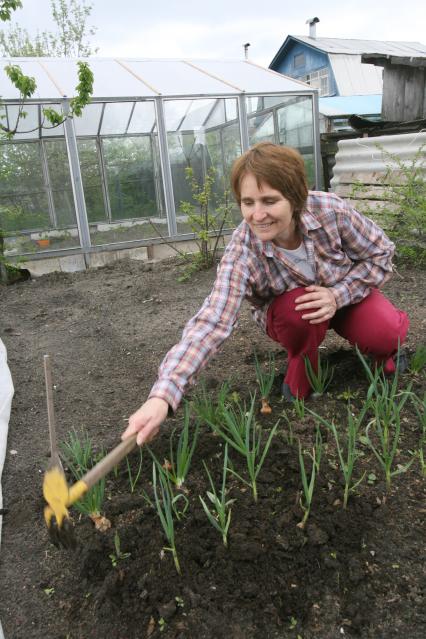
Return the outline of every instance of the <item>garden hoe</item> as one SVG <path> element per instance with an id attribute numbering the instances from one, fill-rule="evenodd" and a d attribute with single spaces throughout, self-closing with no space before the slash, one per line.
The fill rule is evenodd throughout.
<path id="1" fill-rule="evenodd" d="M 77 501 L 91 488 L 114 468 L 136 445 L 136 434 L 124 440 L 79 480 L 70 487 L 68 487 L 62 465 L 58 453 L 53 405 L 51 376 L 49 355 L 45 355 L 44 360 L 50 441 L 51 451 L 51 459 L 43 481 L 43 495 L 48 504 L 44 510 L 44 515 L 51 541 L 58 547 L 73 548 L 77 545 L 68 511 L 68 507 Z"/>

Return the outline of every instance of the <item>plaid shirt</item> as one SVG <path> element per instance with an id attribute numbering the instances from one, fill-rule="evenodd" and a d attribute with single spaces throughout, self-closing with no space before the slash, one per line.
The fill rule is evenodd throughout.
<path id="1" fill-rule="evenodd" d="M 268 307 L 274 298 L 287 291 L 314 283 L 331 289 L 335 296 L 338 308 L 358 302 L 368 295 L 370 287 L 379 287 L 391 276 L 394 245 L 377 225 L 351 207 L 348 203 L 331 193 L 310 192 L 299 224 L 309 262 L 315 274 L 315 282 L 309 280 L 273 242 L 263 242 L 254 235 L 244 220 L 234 232 L 218 268 L 217 276 L 211 292 L 196 315 L 185 326 L 181 340 L 167 354 L 160 367 L 158 379 L 148 397 L 160 397 L 176 410 L 188 384 L 231 333 L 236 323 L 238 313 L 244 298 L 249 301 L 255 320 L 266 331 L 266 316 Z"/>

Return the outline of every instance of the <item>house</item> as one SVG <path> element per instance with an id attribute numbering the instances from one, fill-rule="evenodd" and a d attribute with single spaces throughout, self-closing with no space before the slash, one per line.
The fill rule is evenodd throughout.
<path id="1" fill-rule="evenodd" d="M 318 89 L 320 100 L 320 112 L 323 116 L 322 131 L 335 130 L 334 119 L 340 128 L 348 128 L 347 117 L 353 114 L 371 117 L 381 117 L 381 97 L 383 90 L 383 70 L 375 64 L 367 64 L 363 62 L 363 54 L 386 56 L 398 56 L 406 58 L 426 58 L 426 45 L 416 42 L 407 42 L 330 38 L 316 37 L 316 25 L 320 19 L 315 18 L 309 21 L 310 31 L 309 36 L 288 36 L 268 67 L 285 75 L 305 82 Z M 363 96 L 363 99 L 353 100 L 354 96 Z"/>

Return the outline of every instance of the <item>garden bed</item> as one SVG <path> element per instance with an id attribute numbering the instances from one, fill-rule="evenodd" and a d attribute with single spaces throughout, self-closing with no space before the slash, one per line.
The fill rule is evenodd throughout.
<path id="1" fill-rule="evenodd" d="M 107 478 L 104 512 L 113 525 L 103 534 L 73 510 L 78 546 L 76 551 L 58 550 L 49 541 L 43 518 L 42 481 L 49 450 L 42 356 L 49 352 L 53 361 L 58 437 L 64 442 L 72 429 L 85 429 L 98 450 L 116 446 L 129 414 L 142 403 L 154 380 L 160 359 L 179 337 L 184 324 L 209 292 L 215 272 L 198 273 L 187 282 L 178 282 L 180 269 L 175 261 L 151 265 L 125 261 L 101 269 L 75 274 L 55 274 L 1 289 L 1 336 L 6 345 L 15 389 L 3 483 L 5 513 L 0 561 L 0 615 L 6 639 L 89 638 L 137 639 L 164 637 L 187 639 L 333 639 L 344 636 L 377 639 L 423 639 L 426 621 L 424 541 L 425 485 L 417 459 L 406 473 L 394 477 L 388 495 L 378 462 L 365 446 L 354 476 L 366 475 L 345 511 L 342 507 L 343 490 L 333 437 L 322 427 L 323 453 L 310 516 L 304 530 L 297 526 L 304 514 L 299 505 L 301 487 L 297 442 L 310 451 L 316 435 L 312 418 L 299 419 L 291 409 L 287 413 L 290 423 L 282 416 L 284 407 L 276 386 L 271 396 L 272 416 L 256 415 L 266 434 L 280 417 L 280 424 L 259 478 L 259 500 L 254 504 L 252 492 L 235 477 L 229 476 L 230 498 L 234 499 L 227 550 L 203 511 L 198 496 L 209 487 L 202 461 L 207 463 L 216 482 L 220 480 L 224 446 L 207 425 L 202 425 L 193 462 L 185 486 L 190 508 L 176 527 L 176 544 L 183 575 L 177 574 L 156 513 L 143 496 L 143 491 L 152 496 L 152 460 L 145 450 L 142 473 L 134 493 L 130 493 L 126 463 Z M 224 381 L 230 379 L 231 391 L 243 401 L 256 390 L 253 345 L 262 361 L 273 350 L 278 370 L 285 371 L 285 356 L 251 321 L 248 307 L 244 306 L 236 330 L 201 376 L 213 398 Z M 360 362 L 345 342 L 330 332 L 321 352 L 336 368 L 327 394 L 306 404 L 324 417 L 335 416 L 336 425 L 345 423 L 348 396 L 356 413 L 362 405 L 368 385 Z M 385 289 L 392 301 L 408 311 L 412 322 L 407 346 L 412 352 L 425 337 L 424 272 L 408 269 L 395 276 Z M 405 464 L 418 444 L 420 433 L 417 415 L 409 401 L 404 406 L 398 463 Z M 170 430 L 182 424 L 181 410 L 165 424 L 152 449 L 160 460 L 169 457 Z M 402 374 L 400 388 L 409 386 L 419 395 L 424 393 L 424 375 Z M 114 536 L 118 530 L 121 551 L 129 555 L 114 562 Z M 244 474 L 244 466 L 236 453 L 230 452 L 235 469 Z M 140 456 L 136 452 L 130 460 L 135 471 Z M 187 397 L 195 398 L 196 388 Z"/>

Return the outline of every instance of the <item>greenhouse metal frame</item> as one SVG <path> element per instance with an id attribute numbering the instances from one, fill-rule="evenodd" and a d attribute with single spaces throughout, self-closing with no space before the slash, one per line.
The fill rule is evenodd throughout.
<path id="1" fill-rule="evenodd" d="M 317 92 L 306 85 L 246 61 L 87 60 L 94 71 L 95 83 L 92 102 L 78 119 L 69 118 L 53 132 L 42 128 L 42 107 L 54 104 L 68 114 L 69 98 L 76 83 L 76 60 L 17 59 L 3 61 L 20 65 L 26 74 L 36 76 L 39 95 L 26 103 L 27 118 L 21 121 L 15 139 L 1 141 L 1 170 L 4 178 L 0 194 L 0 226 L 5 236 L 6 255 L 39 258 L 134 247 L 193 238 L 180 209 L 180 201 L 192 201 L 192 195 L 185 181 L 185 168 L 192 167 L 202 185 L 209 164 L 218 176 L 214 194 L 218 202 L 227 187 L 231 162 L 256 142 L 264 139 L 298 148 L 306 160 L 310 188 L 321 187 L 318 102 Z M 18 106 L 4 73 L 0 85 L 3 115 L 9 122 Z M 154 70 L 162 67 L 160 89 L 144 78 L 139 71 L 149 69 L 149 63 L 154 63 Z M 118 69 L 127 75 L 121 89 L 112 96 L 113 72 Z M 146 235 L 150 219 L 163 227 Z M 151 160 L 148 169 L 143 168 L 143 158 Z M 134 193 L 143 195 L 147 201 L 138 200 Z M 172 84 L 175 92 L 167 92 L 168 84 Z M 114 150 L 119 159 L 109 158 Z M 26 126 L 36 130 L 25 134 Z M 33 182 L 40 186 L 31 192 Z M 126 189 L 131 183 L 135 193 Z M 170 83 L 171 71 L 176 74 Z"/>

